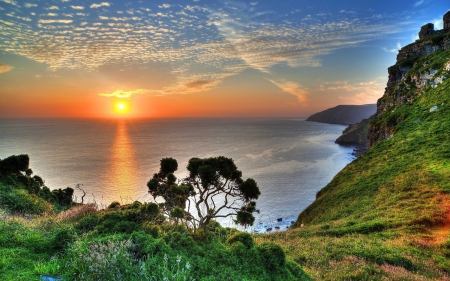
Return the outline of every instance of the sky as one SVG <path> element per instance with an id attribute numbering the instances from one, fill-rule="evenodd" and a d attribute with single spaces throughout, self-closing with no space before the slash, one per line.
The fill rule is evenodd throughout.
<path id="1" fill-rule="evenodd" d="M 27 117 L 73 117 L 88 118 L 111 117 L 123 114 L 132 117 L 156 118 L 183 117 L 306 117 L 316 112 L 341 104 L 374 104 L 383 94 L 387 79 L 387 68 L 394 64 L 398 49 L 415 41 L 421 26 L 427 23 L 435 23 L 435 29 L 442 29 L 442 17 L 450 8 L 449 0 L 377 1 L 345 0 L 335 1 L 271 0 L 231 1 L 212 0 L 144 1 L 51 0 L 0 0 L 0 118 Z M 125 112 L 114 109 L 120 101 L 124 101 Z"/>

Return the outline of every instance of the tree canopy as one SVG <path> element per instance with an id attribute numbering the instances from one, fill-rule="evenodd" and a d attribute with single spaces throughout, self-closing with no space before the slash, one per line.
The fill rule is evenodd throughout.
<path id="1" fill-rule="evenodd" d="M 256 181 L 250 178 L 244 181 L 242 178 L 242 172 L 238 170 L 233 160 L 222 156 L 210 158 L 191 158 L 188 163 L 187 168 L 189 175 L 185 178 L 177 181 L 173 173 L 179 168 L 176 160 L 172 158 L 165 158 L 161 160 L 160 169 L 147 184 L 150 194 L 155 198 L 160 197 L 164 199 L 163 206 L 167 214 L 173 218 L 183 220 L 187 223 L 190 222 L 195 226 L 203 227 L 209 223 L 212 219 L 234 216 L 236 223 L 243 225 L 252 225 L 255 219 L 252 213 L 257 212 L 256 205 L 256 201 L 260 195 L 260 191 Z"/>

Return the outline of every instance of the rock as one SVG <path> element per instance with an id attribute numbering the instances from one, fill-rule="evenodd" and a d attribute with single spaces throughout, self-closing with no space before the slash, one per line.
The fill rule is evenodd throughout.
<path id="1" fill-rule="evenodd" d="M 432 112 L 437 111 L 438 107 L 439 106 L 432 106 L 434 107 L 430 108 L 430 112 Z"/>
<path id="2" fill-rule="evenodd" d="M 443 16 L 443 20 L 444 30 L 445 32 L 449 32 L 450 30 L 450 11 L 449 11 Z"/>
<path id="3" fill-rule="evenodd" d="M 423 38 L 431 35 L 434 34 L 434 24 L 430 23 L 428 23 L 421 27 L 421 29 L 419 33 L 419 39 L 421 39 Z"/>

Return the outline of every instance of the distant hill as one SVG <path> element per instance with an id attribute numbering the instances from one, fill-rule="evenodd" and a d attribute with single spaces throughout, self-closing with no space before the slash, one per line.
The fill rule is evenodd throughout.
<path id="1" fill-rule="evenodd" d="M 307 118 L 306 121 L 311 121 L 325 123 L 346 125 L 358 123 L 376 113 L 377 108 L 377 104 L 368 104 L 366 105 L 339 105 L 335 107 L 314 114 Z"/>

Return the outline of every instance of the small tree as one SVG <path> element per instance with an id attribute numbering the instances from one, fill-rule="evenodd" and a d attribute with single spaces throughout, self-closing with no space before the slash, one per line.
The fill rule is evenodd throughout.
<path id="1" fill-rule="evenodd" d="M 235 222 L 242 225 L 252 225 L 255 219 L 252 213 L 257 212 L 255 200 L 259 198 L 260 192 L 256 182 L 252 179 L 242 180 L 242 172 L 238 170 L 232 158 L 220 157 L 200 159 L 201 158 L 191 158 L 186 169 L 190 172 L 188 177 L 180 181 L 181 183 L 175 183 L 176 179 L 173 173 L 178 167 L 174 158 L 165 158 L 161 160 L 161 167 L 160 172 L 154 175 L 147 185 L 150 193 L 154 198 L 161 197 L 165 200 L 164 205 L 165 210 L 175 218 L 194 223 L 194 227 L 198 225 L 201 229 L 214 219 L 235 216 Z M 196 213 L 195 217 L 191 212 L 191 202 Z"/>

